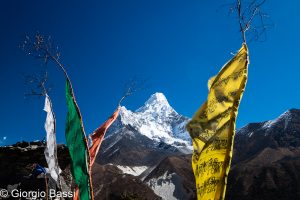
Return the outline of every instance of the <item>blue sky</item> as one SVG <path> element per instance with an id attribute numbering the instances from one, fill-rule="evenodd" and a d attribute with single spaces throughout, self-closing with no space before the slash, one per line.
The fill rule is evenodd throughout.
<path id="1" fill-rule="evenodd" d="M 43 110 L 44 98 L 24 98 L 25 89 L 22 74 L 31 74 L 41 71 L 43 64 L 39 61 L 25 55 L 18 47 L 24 35 L 38 32 L 51 36 L 60 48 L 62 61 L 68 70 L 83 117 L 85 129 L 88 134 L 99 125 L 113 112 L 123 92 L 124 84 L 135 75 L 140 79 L 146 79 L 151 86 L 129 98 L 123 104 L 130 109 L 136 109 L 142 105 L 153 92 L 163 92 L 176 111 L 190 118 L 205 100 L 207 95 L 207 80 L 218 72 L 221 67 L 242 44 L 236 20 L 228 15 L 228 10 L 221 7 L 229 1 L 181 1 L 177 0 L 153 1 L 50 1 L 28 1 L 5 0 L 0 2 L 0 68 L 0 88 L 1 92 L 0 105 L 0 145 L 14 143 L 21 140 L 29 140 L 42 139 L 45 134 L 44 127 L 45 114 Z M 240 127 L 250 122 L 257 122 L 275 118 L 287 109 L 300 108 L 299 59 L 299 41 L 300 29 L 299 12 L 300 2 L 296 0 L 283 3 L 278 0 L 269 0 L 263 7 L 264 11 L 269 14 L 275 24 L 274 28 L 268 31 L 266 42 L 249 42 L 250 60 L 248 84 L 240 107 L 237 126 Z M 66 113 L 64 94 L 64 77 L 54 64 L 48 64 L 49 82 L 53 87 L 52 97 L 57 120 L 57 136 L 59 142 L 64 142 L 64 125 Z"/>

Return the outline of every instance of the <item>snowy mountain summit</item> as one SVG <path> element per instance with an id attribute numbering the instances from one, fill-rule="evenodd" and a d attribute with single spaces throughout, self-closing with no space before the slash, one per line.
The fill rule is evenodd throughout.
<path id="1" fill-rule="evenodd" d="M 177 148 L 186 147 L 184 148 L 192 150 L 190 137 L 188 133 L 185 129 L 185 125 L 189 119 L 177 113 L 169 104 L 166 98 L 163 93 L 155 93 L 146 101 L 144 105 L 135 111 L 128 110 L 123 106 L 121 107 L 120 114 L 117 120 L 113 125 L 107 135 L 108 137 L 118 132 L 117 130 L 125 126 L 135 130 L 135 133 L 141 134 L 158 143 L 162 142 L 173 146 Z"/>

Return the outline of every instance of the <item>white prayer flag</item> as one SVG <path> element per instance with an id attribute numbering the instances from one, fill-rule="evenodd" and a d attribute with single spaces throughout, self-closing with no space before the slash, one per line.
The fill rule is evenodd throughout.
<path id="1" fill-rule="evenodd" d="M 60 169 L 58 165 L 57 153 L 56 132 L 56 125 L 54 113 L 52 107 L 51 101 L 48 95 L 46 93 L 44 111 L 47 112 L 47 115 L 45 123 L 46 137 L 46 146 L 44 152 L 46 160 L 48 165 L 49 173 L 51 176 L 55 181 L 58 187 L 60 187 L 59 179 Z"/>

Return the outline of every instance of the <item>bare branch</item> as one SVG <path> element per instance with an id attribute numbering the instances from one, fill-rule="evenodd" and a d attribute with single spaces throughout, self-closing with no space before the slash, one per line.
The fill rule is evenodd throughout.
<path id="1" fill-rule="evenodd" d="M 50 60 L 49 59 L 53 61 L 63 72 L 67 79 L 69 79 L 69 77 L 65 68 L 60 61 L 60 52 L 57 46 L 55 48 L 50 36 L 46 36 L 42 35 L 38 32 L 34 37 L 26 36 L 25 37 L 24 41 L 20 44 L 20 48 L 28 55 L 32 56 L 37 59 L 39 59 L 46 63 Z"/>
<path id="2" fill-rule="evenodd" d="M 53 43 L 50 36 L 47 37 L 38 33 L 33 37 L 26 36 L 24 40 L 20 46 L 20 48 L 24 50 L 25 53 L 37 59 L 39 59 L 46 63 L 50 60 L 52 60 L 63 72 L 65 76 L 68 80 L 70 80 L 66 70 L 62 63 L 60 61 L 60 52 L 58 48 Z M 145 84 L 145 80 L 141 81 L 137 81 L 137 80 L 138 79 L 134 78 L 126 84 L 126 88 L 122 97 L 119 102 L 119 105 L 128 97 L 137 92 L 143 89 Z M 44 94 L 43 92 L 39 92 L 31 91 L 30 95 L 40 95 Z M 43 87 L 43 83 L 39 85 Z"/>
<path id="3" fill-rule="evenodd" d="M 132 79 L 125 84 L 124 94 L 123 95 L 119 102 L 119 107 L 123 101 L 128 97 L 139 91 L 144 90 L 146 85 L 145 85 L 147 81 L 146 80 L 142 80 L 140 81 L 136 78 L 138 77 L 133 77 Z"/>
<path id="4" fill-rule="evenodd" d="M 242 36 L 243 42 L 246 42 L 246 34 L 251 36 L 251 42 L 254 38 L 254 40 L 258 40 L 262 35 L 265 35 L 266 30 L 272 26 L 270 22 L 267 26 L 266 23 L 267 19 L 268 21 L 268 16 L 264 13 L 262 12 L 261 8 L 266 1 L 267 0 L 249 0 L 251 1 L 243 0 L 235 0 L 235 2 L 231 4 L 229 9 L 231 14 L 236 12 L 239 25 L 239 28 Z"/>
<path id="5" fill-rule="evenodd" d="M 31 75 L 26 75 L 25 78 L 25 84 L 28 88 L 29 87 L 30 92 L 25 93 L 25 97 L 32 96 L 46 96 L 51 90 L 51 88 L 46 85 L 46 83 L 48 79 L 48 74 L 46 70 L 44 73 L 37 74 Z"/>

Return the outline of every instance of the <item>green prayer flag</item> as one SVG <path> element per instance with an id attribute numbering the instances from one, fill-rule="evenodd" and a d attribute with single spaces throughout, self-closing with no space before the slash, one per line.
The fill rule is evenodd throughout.
<path id="1" fill-rule="evenodd" d="M 73 176 L 75 183 L 79 190 L 79 194 L 80 200 L 87 200 L 91 199 L 90 182 L 89 169 L 88 171 L 89 161 L 89 157 L 86 138 L 83 127 L 82 122 L 81 115 L 73 94 L 73 90 L 70 82 L 67 78 L 66 85 L 66 98 L 68 111 L 67 115 L 65 132 L 66 138 L 66 142 L 69 149 L 69 153 L 71 158 L 71 172 Z"/>

